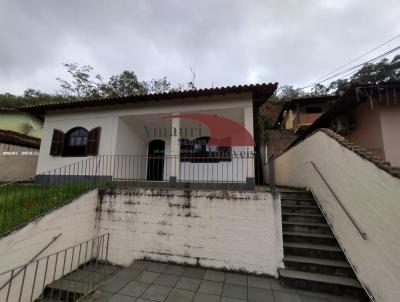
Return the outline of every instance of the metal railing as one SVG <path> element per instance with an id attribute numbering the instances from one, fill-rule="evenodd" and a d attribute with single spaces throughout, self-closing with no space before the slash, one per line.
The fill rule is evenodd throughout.
<path id="1" fill-rule="evenodd" d="M 258 155 L 251 153 L 242 153 L 240 154 L 213 154 L 213 156 L 188 156 L 166 155 L 158 156 L 136 155 L 101 155 L 87 158 L 16 182 L 0 185 L 0 235 L 8 232 L 51 210 L 63 205 L 81 194 L 98 187 L 127 187 L 154 188 L 203 189 L 254 190 L 256 183 L 262 179 L 262 168 L 259 164 Z"/>
<path id="2" fill-rule="evenodd" d="M 317 166 L 313 161 L 310 161 L 310 162 L 314 169 L 320 177 L 325 184 L 326 186 L 347 216 L 362 238 L 365 240 L 367 239 L 367 233 L 363 231 L 355 219 L 341 201 L 328 182 L 320 170 Z"/>
<path id="3" fill-rule="evenodd" d="M 106 277 L 108 273 L 104 268 L 104 264 L 108 263 L 109 233 L 107 233 L 39 259 L 32 261 L 25 265 L 20 266 L 7 271 L 0 274 L 0 301 L 9 302 L 31 302 L 43 298 L 48 298 L 59 301 L 75 301 L 93 291 L 102 279 Z M 73 275 L 79 268 L 81 277 L 83 272 L 87 275 L 79 280 Z M 66 276 L 67 280 L 62 278 Z"/>

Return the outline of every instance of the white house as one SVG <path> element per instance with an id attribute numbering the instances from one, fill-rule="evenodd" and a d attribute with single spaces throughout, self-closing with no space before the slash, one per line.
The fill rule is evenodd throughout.
<path id="1" fill-rule="evenodd" d="M 82 163 L 80 167 L 72 168 L 71 175 L 85 175 L 83 163 L 95 156 L 100 158 L 95 172 L 100 175 L 122 180 L 139 180 L 173 182 L 179 181 L 192 182 L 222 182 L 254 184 L 255 176 L 254 156 L 248 155 L 254 153 L 258 143 L 256 122 L 259 108 L 276 90 L 277 84 L 248 85 L 175 92 L 118 98 L 84 100 L 51 104 L 32 105 L 23 109 L 44 115 L 45 120 L 37 170 L 37 174 L 53 171 L 57 175 L 56 169 L 75 163 Z M 219 137 L 210 131 L 209 126 L 194 117 L 193 116 L 221 117 L 222 122 L 213 122 Z M 240 130 L 237 125 L 246 130 L 243 136 L 255 137 L 255 143 L 237 143 Z M 225 133 L 223 139 L 225 143 L 214 145 L 210 143 L 210 139 L 221 139 L 221 133 Z M 179 119 L 170 116 L 181 115 Z"/>

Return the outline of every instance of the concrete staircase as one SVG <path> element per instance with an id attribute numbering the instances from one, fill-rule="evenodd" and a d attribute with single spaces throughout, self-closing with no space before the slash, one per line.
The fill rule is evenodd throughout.
<path id="1" fill-rule="evenodd" d="M 357 279 L 342 250 L 332 232 L 315 200 L 310 192 L 304 191 L 281 191 L 282 209 L 283 241 L 285 269 L 279 269 L 280 280 L 283 286 L 306 290 L 316 291 L 339 295 L 356 297 L 363 301 L 368 301 L 366 293 Z"/>

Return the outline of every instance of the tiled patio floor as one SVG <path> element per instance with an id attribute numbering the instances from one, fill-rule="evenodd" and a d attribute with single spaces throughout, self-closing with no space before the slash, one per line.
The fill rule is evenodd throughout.
<path id="1" fill-rule="evenodd" d="M 199 268 L 144 261 L 135 261 L 133 264 L 107 279 L 98 290 L 83 301 L 126 302 L 149 302 L 153 301 L 180 302 L 215 302 L 239 302 L 243 301 L 266 302 L 324 302 L 357 301 L 349 298 L 331 296 L 305 291 L 283 288 L 277 279 L 261 277 L 250 275 L 211 270 Z"/>

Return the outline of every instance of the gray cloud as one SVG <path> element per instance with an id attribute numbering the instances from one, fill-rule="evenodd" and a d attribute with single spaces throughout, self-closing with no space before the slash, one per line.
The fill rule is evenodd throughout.
<path id="1" fill-rule="evenodd" d="M 55 77 L 66 77 L 61 62 L 75 62 L 92 65 L 97 72 L 107 76 L 118 73 L 125 69 L 134 69 L 140 78 L 148 79 L 166 76 L 175 84 L 190 81 L 189 65 L 196 70 L 196 84 L 201 87 L 240 84 L 252 82 L 279 82 L 283 84 L 303 85 L 331 71 L 343 63 L 400 32 L 399 16 L 400 6 L 396 0 L 379 1 L 343 0 L 266 1 L 258 0 L 204 0 L 200 1 L 168 0 L 113 0 L 73 0 L 67 1 L 55 0 L 17 1 L 5 0 L 0 3 L 0 91 L 19 93 L 29 87 L 53 92 L 58 86 Z"/>

